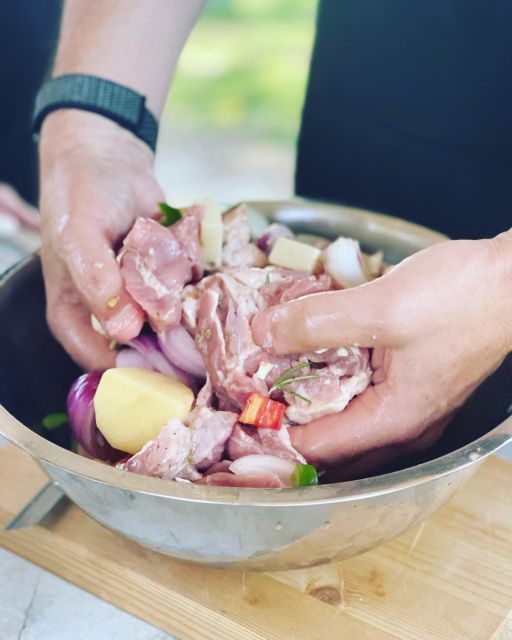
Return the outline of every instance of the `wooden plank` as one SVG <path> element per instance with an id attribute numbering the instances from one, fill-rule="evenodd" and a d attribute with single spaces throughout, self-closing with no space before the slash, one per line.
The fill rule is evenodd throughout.
<path id="1" fill-rule="evenodd" d="M 299 640 L 323 639 L 416 640 L 504 640 L 509 629 L 512 604 L 512 502 L 510 495 L 512 464 L 492 458 L 453 501 L 424 523 L 394 541 L 360 557 L 326 567 L 290 572 L 262 574 L 220 571 L 182 563 L 147 550 L 102 527 L 72 505 L 56 520 L 18 532 L 0 532 L 1 545 L 184 640 L 223 638 L 256 640 L 293 638 Z M 0 451 L 0 524 L 5 524 L 46 480 L 44 474 L 25 454 L 10 448 Z"/>

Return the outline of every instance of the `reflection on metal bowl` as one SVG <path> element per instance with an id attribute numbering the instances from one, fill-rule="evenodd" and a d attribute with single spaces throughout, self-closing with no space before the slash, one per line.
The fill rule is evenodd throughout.
<path id="1" fill-rule="evenodd" d="M 45 439 L 30 429 L 47 413 L 62 409 L 70 382 L 78 371 L 49 333 L 45 322 L 43 285 L 38 257 L 32 257 L 5 277 L 0 285 L 0 332 L 2 347 L 0 374 L 0 433 L 34 457 L 75 503 L 96 520 L 147 547 L 186 560 L 225 568 L 267 570 L 292 569 L 354 556 L 390 539 L 428 516 L 458 490 L 476 470 L 481 459 L 512 440 L 512 419 L 505 419 L 512 386 L 512 372 L 507 362 L 486 382 L 459 413 L 454 424 L 435 448 L 419 456 L 408 458 L 370 478 L 303 489 L 263 490 L 200 486 L 172 482 L 126 473 L 78 456 L 65 448 L 69 443 L 61 441 L 60 446 Z M 268 217 L 286 223 L 304 232 L 333 236 L 341 234 L 359 238 L 367 250 L 382 248 L 391 263 L 444 238 L 433 231 L 389 217 L 337 206 L 297 201 L 252 203 L 252 208 Z"/>

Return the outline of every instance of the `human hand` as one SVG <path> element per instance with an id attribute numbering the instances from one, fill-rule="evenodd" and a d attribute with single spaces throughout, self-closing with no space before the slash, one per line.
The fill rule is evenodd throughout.
<path id="1" fill-rule="evenodd" d="M 0 235 L 2 235 L 3 226 L 14 234 L 19 230 L 20 226 L 33 230 L 37 230 L 39 226 L 39 215 L 36 209 L 20 197 L 13 187 L 5 183 L 0 183 Z"/>
<path id="2" fill-rule="evenodd" d="M 469 241 L 449 241 L 424 250 L 405 260 L 381 278 L 360 287 L 337 292 L 322 293 L 295 300 L 262 312 L 253 320 L 253 333 L 257 343 L 279 354 L 310 351 L 314 349 L 354 345 L 373 348 L 371 363 L 374 371 L 372 384 L 340 414 L 322 418 L 307 425 L 292 427 L 289 432 L 294 446 L 313 464 L 326 465 L 343 462 L 343 475 L 348 477 L 364 473 L 396 457 L 428 447 L 438 438 L 453 412 L 500 363 L 512 347 L 512 239 L 509 232 L 491 240 Z"/>
<path id="3" fill-rule="evenodd" d="M 153 215 L 164 196 L 153 174 L 153 155 L 149 148 L 130 133 L 101 116 L 72 110 L 51 113 L 44 122 L 40 142 L 41 168 L 41 197 L 40 201 L 43 269 L 46 290 L 48 323 L 52 331 L 75 360 L 87 369 L 97 369 L 113 365 L 114 355 L 108 348 L 110 337 L 124 342 L 138 335 L 143 323 L 143 312 L 125 290 L 114 251 L 137 217 Z M 91 312 L 96 316 L 109 336 L 104 338 L 91 327 Z"/>

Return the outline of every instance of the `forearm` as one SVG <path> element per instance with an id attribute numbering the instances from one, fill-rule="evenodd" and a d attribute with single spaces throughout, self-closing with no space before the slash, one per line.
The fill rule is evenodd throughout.
<path id="1" fill-rule="evenodd" d="M 157 118 L 161 116 L 172 76 L 184 43 L 204 4 L 204 0 L 93 0 L 66 0 L 56 58 L 53 70 L 53 77 L 70 73 L 82 73 L 96 75 L 123 84 L 146 96 L 148 106 Z"/>
<path id="2" fill-rule="evenodd" d="M 502 323 L 502 328 L 508 348 L 508 352 L 512 352 L 512 229 L 500 234 L 495 238 L 491 242 L 494 249 L 492 253 L 493 259 L 494 273 L 490 272 L 489 277 L 483 286 L 491 286 L 496 282 L 495 290 L 496 304 L 501 306 L 503 310 Z"/>

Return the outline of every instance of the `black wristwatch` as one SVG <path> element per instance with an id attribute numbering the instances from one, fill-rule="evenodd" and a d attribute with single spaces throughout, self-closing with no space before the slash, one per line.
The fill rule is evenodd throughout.
<path id="1" fill-rule="evenodd" d="M 37 95 L 33 116 L 33 134 L 37 138 L 44 118 L 53 111 L 60 109 L 78 109 L 97 113 L 110 119 L 133 133 L 155 151 L 158 132 L 158 121 L 146 107 L 146 101 L 145 97 L 126 87 L 98 77 L 81 74 L 62 75 L 44 83 Z"/>

